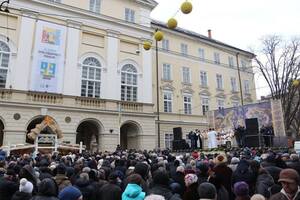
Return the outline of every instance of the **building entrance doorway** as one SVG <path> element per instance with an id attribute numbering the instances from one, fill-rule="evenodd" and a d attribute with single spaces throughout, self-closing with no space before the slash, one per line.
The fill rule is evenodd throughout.
<path id="1" fill-rule="evenodd" d="M 98 123 L 92 120 L 88 120 L 81 123 L 79 125 L 76 131 L 77 132 L 76 137 L 76 143 L 78 144 L 82 141 L 84 146 L 86 146 L 86 150 L 91 152 L 93 153 L 98 151 L 99 149 L 99 136 L 101 129 Z"/>
<path id="2" fill-rule="evenodd" d="M 122 149 L 137 149 L 139 148 L 138 143 L 139 128 L 136 124 L 130 122 L 122 125 L 120 131 L 120 145 Z"/>

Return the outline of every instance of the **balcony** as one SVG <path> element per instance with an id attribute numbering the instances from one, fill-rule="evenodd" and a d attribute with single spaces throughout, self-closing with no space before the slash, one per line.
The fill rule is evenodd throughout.
<path id="1" fill-rule="evenodd" d="M 119 108 L 121 105 L 121 111 L 124 112 L 142 113 L 149 114 L 153 114 L 153 104 L 147 103 L 132 102 L 103 99 L 87 97 L 74 96 L 58 94 L 42 92 L 28 91 L 23 91 L 8 89 L 0 89 L 0 101 L 18 104 L 34 105 L 51 106 L 63 107 L 65 109 L 72 108 L 87 109 L 117 112 L 119 112 Z"/>

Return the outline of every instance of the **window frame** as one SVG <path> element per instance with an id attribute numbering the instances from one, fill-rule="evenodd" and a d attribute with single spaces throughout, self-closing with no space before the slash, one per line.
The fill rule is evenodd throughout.
<path id="1" fill-rule="evenodd" d="M 193 114 L 192 113 L 192 95 L 190 94 L 183 94 L 183 106 L 184 114 L 189 115 Z"/>
<path id="2" fill-rule="evenodd" d="M 137 102 L 138 100 L 138 71 L 136 67 L 134 65 L 130 64 L 124 64 L 121 69 L 121 101 L 126 101 Z M 128 83 L 129 79 L 132 83 Z M 134 71 L 129 71 L 129 70 L 133 70 Z M 123 80 L 125 80 L 124 82 L 123 84 Z M 123 94 L 123 90 L 124 88 L 124 92 Z M 125 69 L 126 68 L 128 69 Z M 125 71 L 126 70 L 128 71 Z"/>
<path id="3" fill-rule="evenodd" d="M 236 77 L 230 77 L 231 87 L 231 91 L 233 92 L 237 92 L 238 91 L 237 86 L 237 81 Z"/>
<path id="4" fill-rule="evenodd" d="M 182 56 L 187 56 L 188 54 L 188 45 L 185 43 L 181 43 L 180 46 L 180 51 Z"/>
<path id="5" fill-rule="evenodd" d="M 163 39 L 162 42 L 162 49 L 166 51 L 169 51 L 169 40 L 167 39 Z"/>
<path id="6" fill-rule="evenodd" d="M 167 81 L 171 81 L 172 79 L 172 69 L 171 65 L 167 63 L 163 63 L 162 75 L 162 79 Z M 168 72 L 164 69 L 169 68 L 168 71 Z M 165 73 L 166 72 L 168 73 Z"/>
<path id="7" fill-rule="evenodd" d="M 217 89 L 220 90 L 224 90 L 223 78 L 222 74 L 216 74 Z"/>
<path id="8" fill-rule="evenodd" d="M 221 64 L 220 61 L 220 53 L 216 52 L 214 52 L 214 64 L 220 65 Z"/>
<path id="9" fill-rule="evenodd" d="M 172 113 L 173 111 L 173 92 L 168 90 L 164 90 L 163 93 L 163 104 L 164 112 L 167 113 Z M 167 96 L 167 98 L 164 97 Z M 169 97 L 171 98 L 168 98 Z"/>
<path id="10" fill-rule="evenodd" d="M 182 69 L 182 82 L 185 84 L 191 84 L 192 80 L 191 79 L 191 69 L 188 67 L 183 66 Z M 187 71 L 185 70 L 186 68 L 187 70 Z"/>
<path id="11" fill-rule="evenodd" d="M 94 13 L 100 13 L 101 11 L 101 2 L 102 4 L 101 0 L 90 0 L 89 3 L 90 3 L 89 6 L 89 10 Z M 92 7 L 92 1 L 94 5 Z M 98 2 L 98 6 L 97 4 Z"/>
<path id="12" fill-rule="evenodd" d="M 10 64 L 11 54 L 11 50 L 8 44 L 3 41 L 0 40 L 0 74 L 3 75 L 3 82 L 2 86 L 0 81 L 0 88 L 6 88 L 7 81 L 8 77 L 8 75 Z M 3 57 L 6 57 L 6 67 L 3 63 L 5 58 Z"/>
<path id="13" fill-rule="evenodd" d="M 135 23 L 135 19 L 136 21 L 135 16 L 135 10 L 130 8 L 125 8 L 125 16 L 124 18 L 126 22 Z"/>
<path id="14" fill-rule="evenodd" d="M 209 111 L 209 104 L 210 100 L 208 96 L 201 96 L 201 100 L 202 114 L 203 116 L 207 116 L 207 114 Z"/>
<path id="15" fill-rule="evenodd" d="M 206 71 L 200 71 L 200 85 L 203 87 L 208 87 L 208 76 Z"/>

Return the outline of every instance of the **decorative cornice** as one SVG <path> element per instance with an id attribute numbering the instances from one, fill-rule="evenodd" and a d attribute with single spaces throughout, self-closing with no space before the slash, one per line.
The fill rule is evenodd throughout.
<path id="1" fill-rule="evenodd" d="M 199 95 L 207 96 L 211 96 L 211 93 L 207 90 L 203 90 L 199 92 Z"/>
<path id="2" fill-rule="evenodd" d="M 215 96 L 219 98 L 221 98 L 225 99 L 226 97 L 227 96 L 223 93 L 217 93 Z"/>
<path id="3" fill-rule="evenodd" d="M 173 91 L 177 88 L 173 87 L 170 83 L 166 83 L 168 84 L 165 84 L 160 87 L 162 91 L 163 90 L 168 90 Z"/>

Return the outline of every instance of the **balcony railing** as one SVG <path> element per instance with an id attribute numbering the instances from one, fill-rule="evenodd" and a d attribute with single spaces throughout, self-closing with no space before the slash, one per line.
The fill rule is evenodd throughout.
<path id="1" fill-rule="evenodd" d="M 90 98 L 84 97 L 76 97 L 75 99 L 75 103 L 78 107 L 78 105 L 82 107 L 93 107 L 102 109 L 106 109 L 106 101 L 101 99 Z"/>
<path id="2" fill-rule="evenodd" d="M 7 100 L 11 99 L 12 95 L 12 91 L 11 90 L 1 89 L 0 92 L 0 99 L 4 99 Z"/>
<path id="3" fill-rule="evenodd" d="M 124 111 L 139 112 L 143 112 L 143 104 L 139 103 L 131 102 L 121 102 L 121 110 Z"/>
<path id="4" fill-rule="evenodd" d="M 47 93 L 33 92 L 29 91 L 27 94 L 27 98 L 29 101 L 42 103 L 53 104 L 62 104 L 63 102 L 63 96 L 61 95 Z"/>

